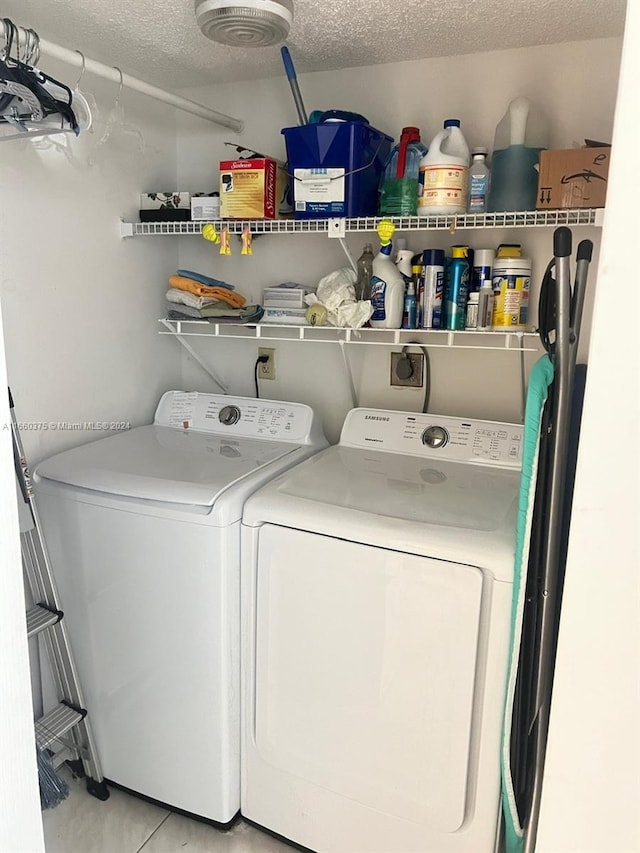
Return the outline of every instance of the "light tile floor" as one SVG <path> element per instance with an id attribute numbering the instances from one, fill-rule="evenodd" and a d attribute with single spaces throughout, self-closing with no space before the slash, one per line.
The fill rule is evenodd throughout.
<path id="1" fill-rule="evenodd" d="M 46 853 L 292 853 L 293 848 L 239 820 L 229 832 L 221 832 L 206 824 L 178 815 L 112 788 L 109 800 L 103 803 L 87 793 L 84 780 L 72 778 L 68 770 L 61 770 L 71 789 L 69 798 L 56 807 L 43 813 Z"/>

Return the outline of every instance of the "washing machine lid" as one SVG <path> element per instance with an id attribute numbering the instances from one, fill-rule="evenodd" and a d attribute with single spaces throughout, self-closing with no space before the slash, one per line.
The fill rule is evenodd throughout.
<path id="1" fill-rule="evenodd" d="M 75 487 L 117 496 L 143 500 L 203 507 L 212 507 L 220 495 L 233 485 L 249 478 L 251 474 L 297 450 L 296 443 L 207 433 L 154 425 L 140 427 L 65 451 L 39 464 L 35 472 L 36 480 L 43 479 Z"/>
<path id="2" fill-rule="evenodd" d="M 518 470 L 417 457 L 412 455 L 340 446 L 329 448 L 277 478 L 251 497 L 245 505 L 243 523 L 254 526 L 267 522 L 404 552 L 442 559 L 490 569 L 499 579 L 512 580 L 520 474 Z"/>

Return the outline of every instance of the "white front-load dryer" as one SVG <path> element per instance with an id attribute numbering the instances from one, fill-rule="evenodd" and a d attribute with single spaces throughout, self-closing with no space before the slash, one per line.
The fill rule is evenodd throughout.
<path id="1" fill-rule="evenodd" d="M 248 499 L 244 509 L 242 536 L 242 814 L 250 820 L 310 850 L 327 853 L 494 853 L 499 819 L 501 726 L 508 658 L 515 535 L 523 433 L 518 425 L 358 408 L 347 415 L 339 445 L 327 449 L 275 479 Z"/>
<path id="2" fill-rule="evenodd" d="M 310 407 L 294 403 L 172 391 L 161 397 L 153 423 L 63 452 L 37 465 L 34 476 L 39 511 L 103 771 L 109 781 L 164 804 L 222 824 L 230 822 L 239 810 L 240 725 L 239 624 L 240 520 L 244 501 L 259 485 L 328 444 Z"/>

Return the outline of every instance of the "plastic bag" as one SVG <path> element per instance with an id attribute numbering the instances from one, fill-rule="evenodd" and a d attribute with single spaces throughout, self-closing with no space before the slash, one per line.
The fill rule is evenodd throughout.
<path id="1" fill-rule="evenodd" d="M 349 268 L 341 268 L 322 278 L 318 284 L 316 293 L 311 293 L 305 297 L 305 302 L 309 305 L 319 302 L 326 307 L 328 314 L 328 322 L 332 325 L 341 327 L 360 328 L 370 319 L 372 312 L 371 301 L 356 301 L 355 296 L 356 272 Z"/>

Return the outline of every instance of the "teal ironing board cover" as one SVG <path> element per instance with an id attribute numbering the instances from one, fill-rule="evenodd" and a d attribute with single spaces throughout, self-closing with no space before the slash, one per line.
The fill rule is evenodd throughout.
<path id="1" fill-rule="evenodd" d="M 525 411 L 523 457 L 518 509 L 511 625 L 511 651 L 504 713 L 501 768 L 502 774 L 502 801 L 504 816 L 506 853 L 521 853 L 524 845 L 524 833 L 517 810 L 511 770 L 510 748 L 513 707 L 521 641 L 527 571 L 536 487 L 542 413 L 548 396 L 548 390 L 554 378 L 554 366 L 546 353 L 535 364 L 530 374 Z"/>

